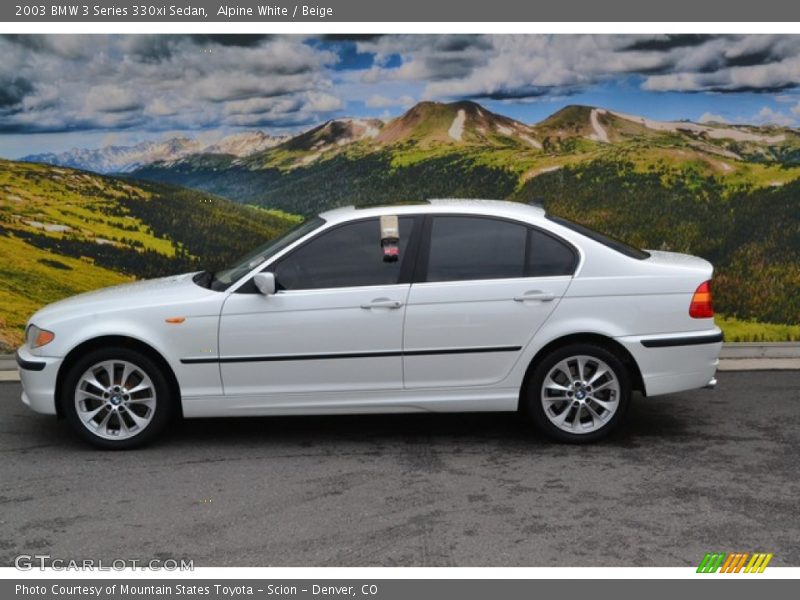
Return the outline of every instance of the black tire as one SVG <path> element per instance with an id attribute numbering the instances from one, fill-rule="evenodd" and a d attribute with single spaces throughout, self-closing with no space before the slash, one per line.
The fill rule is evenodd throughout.
<path id="1" fill-rule="evenodd" d="M 540 431 L 555 441 L 576 444 L 591 443 L 606 437 L 624 421 L 629 407 L 631 395 L 631 384 L 628 369 L 616 355 L 602 346 L 578 343 L 558 348 L 541 360 L 530 373 L 524 389 L 521 407 L 527 416 Z M 618 383 L 619 389 L 616 408 L 604 423 L 595 429 L 584 433 L 566 431 L 558 426 L 547 416 L 542 398 L 544 381 L 551 370 L 562 361 L 579 356 L 586 356 L 603 362 L 609 367 Z M 562 407 L 573 404 L 572 412 L 565 416 L 569 422 L 569 415 L 576 415 L 577 405 L 572 402 L 577 393 L 568 392 L 574 394 L 571 398 L 558 403 L 552 407 L 552 411 L 559 410 L 558 416 Z M 588 412 L 588 408 L 584 408 L 579 414 L 578 421 L 595 421 Z M 597 412 L 604 410 L 596 404 L 590 404 Z M 592 400 L 586 400 L 587 404 Z"/>
<path id="2" fill-rule="evenodd" d="M 90 351 L 72 364 L 65 376 L 60 399 L 63 413 L 73 429 L 81 438 L 96 447 L 111 450 L 124 450 L 139 447 L 149 442 L 161 432 L 175 413 L 176 400 L 166 377 L 158 363 L 145 354 L 133 349 L 122 347 L 110 347 Z M 75 399 L 77 388 L 84 373 L 99 362 L 114 361 L 127 361 L 134 365 L 150 378 L 155 394 L 155 406 L 149 419 L 149 423 L 137 433 L 123 439 L 108 439 L 90 431 L 78 415 Z"/>

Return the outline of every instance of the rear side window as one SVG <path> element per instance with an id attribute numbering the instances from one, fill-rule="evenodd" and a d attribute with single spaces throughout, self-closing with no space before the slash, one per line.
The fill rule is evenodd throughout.
<path id="1" fill-rule="evenodd" d="M 381 244 L 381 228 L 377 218 L 348 223 L 320 234 L 277 263 L 273 269 L 279 289 L 291 290 L 386 285 L 395 284 L 399 281 L 400 271 L 413 225 L 413 217 L 399 218 L 399 260 L 388 262 L 384 259 Z"/>
<path id="2" fill-rule="evenodd" d="M 475 217 L 434 217 L 432 223 L 427 278 L 429 282 L 511 278 L 524 276 L 524 269 L 527 228 L 522 225 L 500 220 Z"/>
<path id="3" fill-rule="evenodd" d="M 572 247 L 553 236 L 523 224 L 499 219 L 465 216 L 437 216 L 432 219 L 430 246 L 426 281 L 431 282 L 475 280 L 572 275 L 577 262 L 577 255 Z"/>

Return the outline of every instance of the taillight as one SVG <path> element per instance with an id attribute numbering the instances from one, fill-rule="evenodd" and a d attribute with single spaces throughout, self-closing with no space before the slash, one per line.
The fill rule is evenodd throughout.
<path id="1" fill-rule="evenodd" d="M 689 309 L 689 315 L 693 318 L 713 318 L 714 312 L 712 298 L 711 285 L 711 281 L 706 281 L 699 285 L 693 295 Z"/>

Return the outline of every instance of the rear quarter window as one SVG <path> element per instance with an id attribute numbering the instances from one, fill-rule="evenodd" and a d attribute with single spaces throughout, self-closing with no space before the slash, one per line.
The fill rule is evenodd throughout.
<path id="1" fill-rule="evenodd" d="M 531 228 L 529 232 L 529 240 L 527 253 L 526 272 L 528 276 L 541 277 L 569 275 L 573 274 L 578 262 L 578 256 L 576 251 L 566 243 L 544 232 Z"/>

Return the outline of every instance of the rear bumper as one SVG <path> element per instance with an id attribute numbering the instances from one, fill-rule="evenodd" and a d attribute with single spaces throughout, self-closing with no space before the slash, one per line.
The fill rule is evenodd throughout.
<path id="1" fill-rule="evenodd" d="M 21 347 L 16 354 L 22 388 L 21 401 L 35 411 L 44 414 L 56 414 L 55 395 L 56 382 L 59 369 L 63 358 L 33 356 L 27 348 Z"/>
<path id="2" fill-rule="evenodd" d="M 710 330 L 662 335 L 634 336 L 618 338 L 635 359 L 639 367 L 647 396 L 654 396 L 707 387 L 712 380 L 718 367 L 723 338 L 721 330 L 715 328 Z"/>

